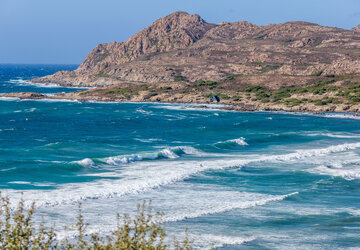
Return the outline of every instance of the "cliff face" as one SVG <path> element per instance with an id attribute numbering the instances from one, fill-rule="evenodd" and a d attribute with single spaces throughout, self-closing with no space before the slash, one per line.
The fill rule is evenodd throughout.
<path id="1" fill-rule="evenodd" d="M 357 31 L 360 32 L 360 25 L 358 25 L 352 28 L 353 31 Z"/>
<path id="2" fill-rule="evenodd" d="M 99 69 L 106 68 L 108 64 L 122 64 L 133 60 L 141 56 L 146 54 L 166 52 L 176 49 L 184 49 L 195 43 L 197 40 L 201 39 L 206 32 L 215 26 L 214 24 L 208 24 L 199 15 L 190 15 L 184 12 L 176 12 L 169 15 L 156 21 L 150 26 L 142 30 L 125 42 L 121 43 L 116 43 L 116 42 L 98 45 L 86 58 L 84 61 L 76 71 L 79 72 L 90 70 L 96 66 Z"/>
<path id="3" fill-rule="evenodd" d="M 360 74 L 360 32 L 356 32 L 337 28 L 327 27 L 305 22 L 293 22 L 260 26 L 243 21 L 231 23 L 210 24 L 197 15 L 191 15 L 184 12 L 176 12 L 156 21 L 124 42 L 116 42 L 101 44 L 91 51 L 79 68 L 72 72 L 59 72 L 53 75 L 33 80 L 35 82 L 51 82 L 74 86 L 104 86 L 125 81 L 132 82 L 157 83 L 179 81 L 218 80 L 234 75 L 252 76 L 257 75 L 290 75 L 305 78 L 314 75 L 331 75 Z"/>

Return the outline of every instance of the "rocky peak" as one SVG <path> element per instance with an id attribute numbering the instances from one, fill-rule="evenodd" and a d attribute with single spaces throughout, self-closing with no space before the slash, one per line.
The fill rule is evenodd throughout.
<path id="1" fill-rule="evenodd" d="M 120 64 L 131 61 L 143 55 L 154 53 L 164 52 L 187 47 L 193 44 L 198 40 L 201 39 L 208 30 L 216 26 L 215 24 L 209 24 L 198 15 L 196 14 L 191 15 L 185 12 L 178 11 L 159 19 L 148 27 L 142 30 L 130 38 L 126 42 L 120 43 L 114 43 L 102 44 L 96 47 L 87 57 L 77 70 L 79 72 L 90 69 L 96 66 L 98 70 L 106 66 L 108 62 Z"/>
<path id="2" fill-rule="evenodd" d="M 356 25 L 358 26 L 353 27 L 351 30 L 360 32 L 360 25 Z"/>

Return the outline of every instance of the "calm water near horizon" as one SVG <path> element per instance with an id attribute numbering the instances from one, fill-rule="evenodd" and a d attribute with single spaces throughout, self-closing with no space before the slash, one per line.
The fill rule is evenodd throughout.
<path id="1" fill-rule="evenodd" d="M 331 249 L 360 247 L 360 119 L 354 116 L 326 114 L 322 115 L 261 112 L 238 112 L 196 109 L 184 109 L 184 105 L 137 103 L 90 103 L 58 101 L 22 101 L 15 99 L 0 99 L 0 190 L 16 202 L 23 193 L 26 204 L 36 200 L 37 207 L 36 220 L 55 223 L 60 235 L 64 226 L 69 226 L 75 222 L 78 202 L 82 202 L 84 215 L 90 232 L 109 233 L 116 225 L 116 213 L 136 213 L 136 204 L 145 200 L 152 200 L 153 210 L 165 212 L 168 235 L 182 235 L 187 227 L 198 248 L 209 248 L 213 242 L 220 249 Z M 69 88 L 34 86 L 26 83 L 26 79 L 53 73 L 59 70 L 74 70 L 76 65 L 4 65 L 0 66 L 0 93 L 27 91 L 50 93 L 75 91 Z"/>

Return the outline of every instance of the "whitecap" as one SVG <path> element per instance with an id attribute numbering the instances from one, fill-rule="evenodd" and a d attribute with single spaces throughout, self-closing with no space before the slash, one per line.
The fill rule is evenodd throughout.
<path id="1" fill-rule="evenodd" d="M 192 176 L 205 171 L 218 170 L 222 170 L 232 168 L 240 168 L 251 163 L 284 161 L 306 159 L 354 149 L 360 147 L 360 143 L 354 143 L 350 144 L 343 144 L 331 146 L 326 148 L 302 150 L 294 153 L 279 155 L 266 155 L 262 156 L 256 155 L 248 156 L 242 159 L 236 158 L 214 159 L 201 161 L 197 160 L 189 160 L 185 161 L 177 160 L 169 162 L 165 161 L 158 161 L 154 162 L 140 161 L 135 164 L 121 168 L 113 168 L 112 175 L 116 180 L 101 179 L 87 183 L 76 183 L 63 185 L 59 185 L 56 190 L 47 190 L 40 193 L 36 191 L 25 191 L 27 196 L 31 200 L 37 200 L 38 206 L 54 206 L 60 204 L 72 203 L 85 200 L 92 199 L 119 197 L 130 195 L 135 195 L 182 181 Z M 18 196 L 15 192 L 8 196 L 15 198 Z M 91 165 L 92 161 L 87 160 L 83 162 Z M 64 193 L 68 194 L 65 197 Z"/>
<path id="2" fill-rule="evenodd" d="M 85 167 L 92 167 L 96 165 L 90 158 L 86 158 L 84 159 L 79 161 L 75 161 L 72 163 L 75 163 Z"/>
<path id="3" fill-rule="evenodd" d="M 343 167 L 339 162 L 338 164 L 330 165 L 322 165 L 308 170 L 308 172 L 316 174 L 333 176 L 336 177 L 340 177 L 346 180 L 352 181 L 350 180 L 360 179 L 360 169 L 359 167 L 355 168 L 343 168 Z"/>
<path id="4" fill-rule="evenodd" d="M 241 137 L 240 138 L 229 140 L 227 141 L 232 142 L 234 142 L 239 145 L 244 146 L 248 145 L 249 144 L 245 142 L 245 138 Z"/>
<path id="5" fill-rule="evenodd" d="M 248 144 L 245 140 L 245 138 L 243 137 L 239 137 L 241 138 L 232 139 L 224 141 L 220 141 L 214 144 L 215 146 L 226 145 L 230 143 L 232 143 L 242 146 L 247 146 Z"/>
<path id="6" fill-rule="evenodd" d="M 23 181 L 12 181 L 7 183 L 12 184 L 16 184 L 27 185 L 31 184 L 31 182 Z"/>
<path id="7" fill-rule="evenodd" d="M 231 236 L 225 235 L 204 234 L 196 235 L 198 234 L 193 234 L 189 236 L 195 239 L 194 245 L 195 249 L 209 249 L 218 248 L 222 247 L 226 245 L 241 245 L 248 242 L 254 241 L 257 238 L 255 237 Z"/>

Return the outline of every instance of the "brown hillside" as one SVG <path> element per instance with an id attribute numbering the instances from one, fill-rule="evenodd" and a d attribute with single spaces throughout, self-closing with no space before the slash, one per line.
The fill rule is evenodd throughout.
<path id="1" fill-rule="evenodd" d="M 124 42 L 116 42 L 101 44 L 91 51 L 79 68 L 72 72 L 59 72 L 53 75 L 33 80 L 35 82 L 50 82 L 73 86 L 104 86 L 124 82 L 161 83 L 182 81 L 191 83 L 201 80 L 213 80 L 217 81 L 232 76 L 243 76 L 232 79 L 234 84 L 257 84 L 275 88 L 285 84 L 282 79 L 298 79 L 288 83 L 294 85 L 305 84 L 315 76 L 360 74 L 360 32 L 330 27 L 304 22 L 292 22 L 260 26 L 243 21 L 231 23 L 209 24 L 197 15 L 193 15 L 183 12 L 176 12 L 156 21 Z"/>

